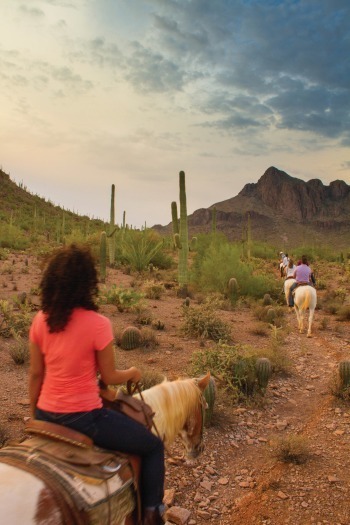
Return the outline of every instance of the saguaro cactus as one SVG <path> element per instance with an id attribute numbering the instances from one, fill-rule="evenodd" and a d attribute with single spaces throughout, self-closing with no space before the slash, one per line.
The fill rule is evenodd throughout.
<path id="1" fill-rule="evenodd" d="M 112 184 L 111 189 L 111 198 L 110 215 L 109 236 L 108 234 L 109 240 L 109 261 L 112 266 L 115 261 L 116 238 L 115 233 L 116 235 L 115 220 L 115 186 L 116 185 Z"/>
<path id="2" fill-rule="evenodd" d="M 179 175 L 180 197 L 180 241 L 181 247 L 179 251 L 178 281 L 181 289 L 187 289 L 188 279 L 188 253 L 189 251 L 188 238 L 187 206 L 186 201 L 185 176 L 184 171 L 180 171 Z"/>
<path id="3" fill-rule="evenodd" d="M 106 239 L 107 239 L 106 233 L 104 230 L 101 234 L 100 241 L 100 281 L 105 284 L 106 276 L 106 268 L 107 248 L 107 243 Z"/>
<path id="4" fill-rule="evenodd" d="M 248 261 L 250 260 L 251 256 L 251 247 L 252 243 L 251 232 L 251 219 L 250 212 L 248 212 L 247 217 L 247 255 Z"/>
<path id="5" fill-rule="evenodd" d="M 217 211 L 215 205 L 212 209 L 212 233 L 216 233 L 217 217 Z"/>
<path id="6" fill-rule="evenodd" d="M 178 217 L 177 204 L 174 200 L 171 204 L 172 223 L 172 227 L 173 239 L 174 248 L 176 248 L 175 234 L 176 235 L 180 234 L 179 233 L 179 224 Z"/>

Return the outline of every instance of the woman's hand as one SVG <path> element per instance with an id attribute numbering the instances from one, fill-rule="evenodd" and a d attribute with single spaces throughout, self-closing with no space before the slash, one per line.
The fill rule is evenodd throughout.
<path id="1" fill-rule="evenodd" d="M 139 382 L 142 376 L 141 372 L 138 368 L 134 367 L 130 367 L 132 368 L 129 368 L 128 372 L 130 372 L 130 379 L 128 379 L 134 383 L 135 383 Z"/>

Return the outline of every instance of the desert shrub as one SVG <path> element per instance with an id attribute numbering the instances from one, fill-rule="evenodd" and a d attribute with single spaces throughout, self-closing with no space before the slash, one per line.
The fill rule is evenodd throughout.
<path id="1" fill-rule="evenodd" d="M 164 330 L 165 328 L 165 323 L 160 319 L 156 319 L 152 321 L 152 327 L 156 330 Z"/>
<path id="2" fill-rule="evenodd" d="M 153 320 L 153 315 L 151 311 L 147 309 L 137 313 L 137 315 L 135 319 L 135 322 L 139 324 L 144 326 L 151 325 Z"/>
<path id="3" fill-rule="evenodd" d="M 276 250 L 272 247 L 265 243 L 261 243 L 259 242 L 253 241 L 251 248 L 251 255 L 256 258 L 264 259 L 268 259 L 275 260 L 276 256 Z"/>
<path id="4" fill-rule="evenodd" d="M 270 294 L 265 294 L 263 298 L 262 303 L 264 306 L 271 305 L 272 305 L 273 302 Z"/>
<path id="5" fill-rule="evenodd" d="M 173 258 L 173 257 L 166 253 L 164 249 L 164 244 L 161 249 L 154 254 L 151 258 L 150 263 L 155 267 L 158 269 L 163 270 L 167 270 L 172 268 L 175 266 L 175 262 Z"/>
<path id="6" fill-rule="evenodd" d="M 327 288 L 327 284 L 325 280 L 321 279 L 317 279 L 317 289 L 320 290 L 325 290 Z"/>
<path id="7" fill-rule="evenodd" d="M 159 372 L 155 370 L 148 370 L 150 369 L 145 370 L 141 369 L 142 376 L 140 381 L 142 390 L 146 390 L 158 384 L 162 383 L 165 379 L 164 375 Z"/>
<path id="8" fill-rule="evenodd" d="M 9 352 L 11 357 L 15 364 L 21 365 L 27 363 L 29 360 L 29 344 L 28 339 L 24 338 L 20 336 L 16 336 L 14 344 L 10 347 Z"/>
<path id="9" fill-rule="evenodd" d="M 341 321 L 350 321 L 350 305 L 342 305 L 337 312 L 337 318 Z"/>
<path id="10" fill-rule="evenodd" d="M 268 334 L 268 329 L 265 324 L 261 323 L 259 323 L 251 329 L 250 332 L 254 335 L 262 337 L 266 337 L 270 334 Z"/>
<path id="11" fill-rule="evenodd" d="M 309 445 L 307 440 L 304 436 L 293 434 L 277 438 L 272 440 L 271 447 L 271 451 L 274 457 L 281 461 L 286 463 L 303 464 L 307 461 L 310 456 L 310 450 Z"/>
<path id="12" fill-rule="evenodd" d="M 344 288 L 336 288 L 338 289 L 334 290 L 335 297 L 337 298 L 342 302 L 344 302 L 345 299 L 347 294 L 347 290 Z"/>
<path id="13" fill-rule="evenodd" d="M 17 250 L 23 250 L 29 247 L 30 241 L 25 235 L 21 229 L 14 225 L 0 224 L 0 247 L 5 248 Z"/>
<path id="14" fill-rule="evenodd" d="M 206 339 L 211 339 L 215 341 L 228 341 L 230 338 L 230 330 L 228 325 L 220 319 L 215 311 L 216 310 L 216 306 L 214 302 L 207 302 L 196 307 L 188 306 L 183 306 L 183 312 L 184 322 L 182 328 L 183 332 L 188 336 Z"/>
<path id="15" fill-rule="evenodd" d="M 146 230 L 145 232 L 128 231 L 124 238 L 122 245 L 122 255 L 124 259 L 130 266 L 134 270 L 140 272 L 144 271 L 152 261 L 155 265 L 154 259 L 155 255 L 161 250 L 163 244 L 159 235 L 154 232 Z"/>
<path id="16" fill-rule="evenodd" d="M 261 305 L 256 305 L 253 309 L 254 316 L 260 321 L 265 322 L 269 324 L 273 324 L 280 327 L 283 323 L 284 314 L 284 310 L 281 306 L 275 305 L 274 306 L 270 305 L 265 306 Z"/>
<path id="17" fill-rule="evenodd" d="M 10 250 L 9 250 L 6 248 L 1 248 L 0 246 L 0 260 L 4 260 L 8 259 L 8 258 L 10 254 Z"/>
<path id="18" fill-rule="evenodd" d="M 329 324 L 329 319 L 327 317 L 323 317 L 320 322 L 320 325 L 319 326 L 321 330 L 326 330 L 328 328 Z"/>
<path id="19" fill-rule="evenodd" d="M 346 402 L 350 402 L 350 385 L 340 377 L 340 371 L 338 366 L 338 369 L 334 371 L 330 379 L 330 391 L 333 396 Z"/>
<path id="20" fill-rule="evenodd" d="M 143 327 L 141 330 L 141 347 L 151 349 L 156 347 L 159 343 L 156 333 L 152 328 L 147 327 Z"/>
<path id="21" fill-rule="evenodd" d="M 146 298 L 151 299 L 160 299 L 163 294 L 165 290 L 164 286 L 162 283 L 158 283 L 154 281 L 148 280 L 146 282 L 145 280 L 143 287 L 144 293 Z"/>
<path id="22" fill-rule="evenodd" d="M 122 287 L 118 287 L 114 285 L 110 288 L 106 289 L 101 293 L 100 297 L 100 301 L 104 304 L 112 304 L 116 306 L 120 312 L 128 311 L 138 304 L 141 299 L 143 298 L 143 294 L 136 291 L 135 290 Z"/>
<path id="23" fill-rule="evenodd" d="M 255 349 L 246 345 L 230 345 L 219 343 L 213 347 L 204 349 L 193 353 L 191 363 L 193 375 L 199 375 L 205 373 L 209 370 L 212 374 L 220 379 L 220 384 L 229 396 L 235 400 L 243 399 L 247 396 L 251 396 L 258 392 L 258 385 L 256 371 L 256 363 L 257 359 L 265 355 L 263 350 Z"/>
<path id="24" fill-rule="evenodd" d="M 4 337 L 19 336 L 26 334 L 29 329 L 32 319 L 30 311 L 27 304 L 22 304 L 18 305 L 18 309 L 15 310 L 12 304 L 5 300 L 0 300 L 0 335 Z"/>
<path id="25" fill-rule="evenodd" d="M 261 274 L 255 274 L 253 266 L 245 264 L 241 261 L 241 251 L 239 246 L 230 244 L 226 241 L 219 242 L 214 240 L 204 252 L 198 251 L 193 265 L 192 277 L 193 283 L 200 289 L 207 292 L 218 292 L 224 294 L 228 294 L 228 284 L 233 275 L 237 281 L 240 295 L 254 297 L 258 298 L 263 297 L 265 293 L 270 293 L 276 286 L 275 282 L 272 276 L 268 276 Z"/>

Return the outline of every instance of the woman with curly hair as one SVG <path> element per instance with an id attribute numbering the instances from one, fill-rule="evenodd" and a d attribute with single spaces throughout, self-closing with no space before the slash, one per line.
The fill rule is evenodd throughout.
<path id="1" fill-rule="evenodd" d="M 159 525 L 164 523 L 161 514 L 164 480 L 164 449 L 162 441 L 140 424 L 121 413 L 102 407 L 97 380 L 98 371 L 104 384 L 120 384 L 128 381 L 137 382 L 141 377 L 140 371 L 134 367 L 124 370 L 115 369 L 112 326 L 109 319 L 99 313 L 96 301 L 98 279 L 93 258 L 89 250 L 72 245 L 56 252 L 50 260 L 44 272 L 40 285 L 42 309 L 34 317 L 30 330 L 30 362 L 29 391 L 32 417 L 69 427 L 87 435 L 100 447 L 141 456 L 142 460 L 141 478 L 140 482 L 144 525 Z"/>

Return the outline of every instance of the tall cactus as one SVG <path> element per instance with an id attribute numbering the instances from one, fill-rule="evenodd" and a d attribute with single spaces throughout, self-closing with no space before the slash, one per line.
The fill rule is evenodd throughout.
<path id="1" fill-rule="evenodd" d="M 178 236 L 179 232 L 179 225 L 178 216 L 177 205 L 176 201 L 173 201 L 171 204 L 172 223 L 172 227 L 173 239 L 174 248 L 176 248 L 176 244 L 175 237 L 176 233 Z"/>
<path id="2" fill-rule="evenodd" d="M 217 219 L 217 211 L 215 205 L 212 209 L 212 233 L 216 233 Z"/>
<path id="3" fill-rule="evenodd" d="M 107 239 L 106 233 L 104 230 L 101 234 L 100 241 L 100 281 L 105 284 L 106 276 L 106 268 L 107 248 L 107 243 L 106 239 Z"/>
<path id="4" fill-rule="evenodd" d="M 251 258 L 251 247 L 252 243 L 251 232 L 251 219 L 250 212 L 248 212 L 247 217 L 247 257 L 249 262 Z"/>
<path id="5" fill-rule="evenodd" d="M 187 206 L 186 201 L 185 176 L 184 171 L 180 171 L 179 175 L 180 197 L 180 241 L 181 247 L 179 251 L 179 255 L 178 278 L 180 289 L 187 290 L 188 280 L 188 254 L 189 250 L 188 237 Z"/>
<path id="6" fill-rule="evenodd" d="M 115 261 L 116 239 L 115 216 L 115 186 L 116 185 L 112 184 L 111 189 L 111 198 L 110 215 L 109 236 L 108 234 L 109 240 L 109 259 L 110 265 L 113 265 Z"/>

